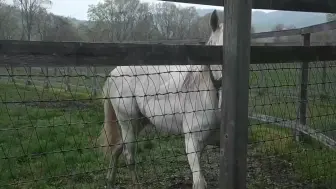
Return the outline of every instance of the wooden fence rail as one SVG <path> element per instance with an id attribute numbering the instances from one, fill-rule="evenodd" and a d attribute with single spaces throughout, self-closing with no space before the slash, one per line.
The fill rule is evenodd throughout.
<path id="1" fill-rule="evenodd" d="M 220 46 L 181 45 L 137 44 L 100 43 L 63 42 L 13 41 L 0 41 L 0 66 L 25 66 L 25 65 L 42 67 L 46 66 L 55 67 L 80 66 L 113 66 L 122 65 L 126 66 L 133 65 L 170 65 L 175 64 L 179 65 L 200 64 L 219 64 L 223 56 L 221 52 L 223 48 Z M 336 60 L 336 46 L 315 46 L 311 47 L 295 46 L 273 46 L 269 47 L 261 46 L 251 46 L 251 64 L 260 64 L 285 63 L 307 61 L 321 61 Z"/>
<path id="2" fill-rule="evenodd" d="M 84 66 L 88 67 L 97 66 L 137 65 L 188 64 L 217 64 L 221 62 L 222 54 L 222 47 L 215 46 L 185 45 L 143 44 L 125 44 L 103 43 L 91 43 L 69 42 L 63 43 L 59 42 L 49 42 L 7 41 L 0 41 L 0 67 L 12 68 L 25 66 L 27 75 L 31 75 L 31 67 L 55 67 Z M 251 64 L 293 63 L 295 62 L 324 61 L 336 60 L 336 46 L 315 46 L 311 47 L 297 46 L 252 46 L 251 51 Z M 65 81 L 66 90 L 70 91 L 68 76 Z M 31 77 L 27 77 L 26 85 L 32 84 Z M 92 94 L 97 94 L 97 92 L 92 85 Z M 92 84 L 97 83 L 93 76 Z M 45 72 L 47 78 L 49 76 L 50 72 Z M 326 67 L 324 71 L 326 74 Z"/>
<path id="3" fill-rule="evenodd" d="M 327 147 L 333 150 L 336 150 L 336 141 L 325 135 L 320 131 L 315 130 L 309 127 L 308 125 L 304 124 L 304 125 L 299 123 L 281 118 L 271 116 L 267 115 L 257 114 L 252 114 L 250 115 L 249 116 L 249 120 L 250 119 L 265 123 L 282 127 L 282 128 L 293 129 L 298 131 L 320 142 L 326 146 Z"/>

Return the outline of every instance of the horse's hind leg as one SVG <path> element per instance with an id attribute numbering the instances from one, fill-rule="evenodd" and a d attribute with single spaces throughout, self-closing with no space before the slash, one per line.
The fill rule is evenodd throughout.
<path id="1" fill-rule="evenodd" d="M 132 120 L 124 121 L 123 120 L 122 127 L 121 125 L 123 144 L 124 148 L 123 153 L 126 159 L 126 162 L 131 172 L 132 179 L 134 184 L 135 184 L 135 188 L 140 189 L 138 177 L 136 169 L 135 161 L 136 143 L 135 145 L 136 140 L 136 136 L 137 134 L 136 129 L 140 129 L 137 127 L 140 126 L 137 119 Z"/>
<path id="2" fill-rule="evenodd" d="M 121 144 L 117 144 L 115 148 L 113 149 L 110 160 L 108 173 L 107 174 L 107 189 L 113 189 L 113 188 L 115 185 L 115 180 L 116 174 L 118 167 L 118 160 L 121 154 L 123 149 Z"/>
<path id="3" fill-rule="evenodd" d="M 200 142 L 197 135 L 192 133 L 187 133 L 189 134 L 185 134 L 185 145 L 188 161 L 192 172 L 193 178 L 193 189 L 204 189 L 208 187 L 201 169 L 201 153 L 203 150 L 204 146 L 201 140 Z"/>

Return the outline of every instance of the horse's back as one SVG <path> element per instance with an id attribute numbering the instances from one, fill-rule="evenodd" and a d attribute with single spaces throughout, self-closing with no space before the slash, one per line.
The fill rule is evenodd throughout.
<path id="1" fill-rule="evenodd" d="M 164 92 L 170 93 L 164 90 L 170 90 L 170 92 L 176 92 L 176 89 L 179 88 L 179 85 L 184 78 L 184 76 L 190 67 L 191 66 L 179 65 L 163 65 L 161 66 L 119 66 L 112 70 L 110 75 L 114 81 L 114 82 L 118 84 L 117 88 L 122 88 L 130 92 L 135 96 L 152 95 L 158 94 Z M 175 85 L 168 85 L 173 84 Z"/>
<path id="2" fill-rule="evenodd" d="M 134 97 L 138 109 L 144 116 L 148 117 L 152 124 L 156 126 L 159 131 L 172 133 L 180 133 L 182 128 L 178 127 L 181 125 L 181 114 L 174 114 L 181 111 L 180 106 L 181 100 L 178 95 L 180 89 L 188 70 L 189 70 L 191 66 L 177 65 L 172 66 L 168 65 L 166 66 L 121 66 L 114 69 L 111 73 L 113 79 L 118 86 L 119 91 L 123 91 L 123 96 L 130 96 Z"/>

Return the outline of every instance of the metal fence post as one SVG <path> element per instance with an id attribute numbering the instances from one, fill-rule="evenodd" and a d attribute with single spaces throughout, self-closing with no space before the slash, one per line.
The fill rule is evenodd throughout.
<path id="1" fill-rule="evenodd" d="M 220 132 L 220 188 L 223 189 L 246 189 L 247 159 L 248 127 L 248 95 L 250 54 L 251 34 L 251 16 L 252 4 L 251 0 L 224 0 L 224 8 L 225 6 L 224 17 L 223 58 L 223 78 L 222 82 L 223 86 L 221 110 L 222 112 L 222 118 Z"/>
<path id="2" fill-rule="evenodd" d="M 299 112 L 298 110 L 299 118 L 299 123 L 302 125 L 306 125 L 307 110 L 308 94 L 308 82 L 309 66 L 309 62 L 305 61 L 306 62 L 301 63 L 301 68 L 300 87 L 300 93 Z M 303 35 L 303 45 L 308 47 L 309 45 L 310 47 L 310 42 L 311 34 L 309 33 Z M 302 135 L 302 133 L 301 133 L 295 129 L 294 134 L 295 132 L 295 140 L 299 142 Z"/>

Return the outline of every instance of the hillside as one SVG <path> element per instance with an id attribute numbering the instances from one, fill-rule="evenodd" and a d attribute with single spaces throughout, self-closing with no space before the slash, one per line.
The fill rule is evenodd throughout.
<path id="1" fill-rule="evenodd" d="M 303 12 L 281 11 L 277 11 L 266 13 L 262 11 L 252 11 L 252 24 L 254 27 L 256 32 L 263 32 L 272 30 L 273 27 L 278 24 L 283 24 L 286 26 L 294 26 L 298 28 L 314 25 L 326 22 L 326 14 L 324 13 L 311 13 Z M 212 9 L 205 9 L 199 8 L 198 7 L 197 12 L 199 16 L 205 16 L 209 14 L 214 10 Z M 72 21 L 76 23 L 82 23 L 86 21 L 81 20 L 73 19 Z"/>
<path id="2" fill-rule="evenodd" d="M 276 11 L 267 13 L 260 11 L 253 11 L 252 14 L 252 25 L 254 25 L 256 32 L 270 31 L 276 24 L 285 24 L 283 25 L 288 26 L 292 25 L 298 28 L 322 23 L 326 22 L 326 14 L 322 13 L 311 13 L 303 12 L 281 11 Z M 201 16 L 211 13 L 214 9 L 197 9 L 198 14 Z"/>
<path id="3" fill-rule="evenodd" d="M 274 26 L 278 24 L 283 24 L 286 26 L 294 26 L 297 28 L 305 27 L 307 26 L 314 25 L 326 22 L 326 14 L 324 13 L 309 13 L 303 12 L 281 11 L 277 11 L 266 13 L 262 11 L 253 11 L 252 14 L 252 24 L 255 28 L 255 32 L 260 32 L 271 31 Z M 197 13 L 201 16 L 205 16 L 210 14 L 214 10 L 212 9 L 197 9 Z M 73 22 L 77 24 L 80 23 L 87 22 L 82 20 L 72 19 Z"/>

